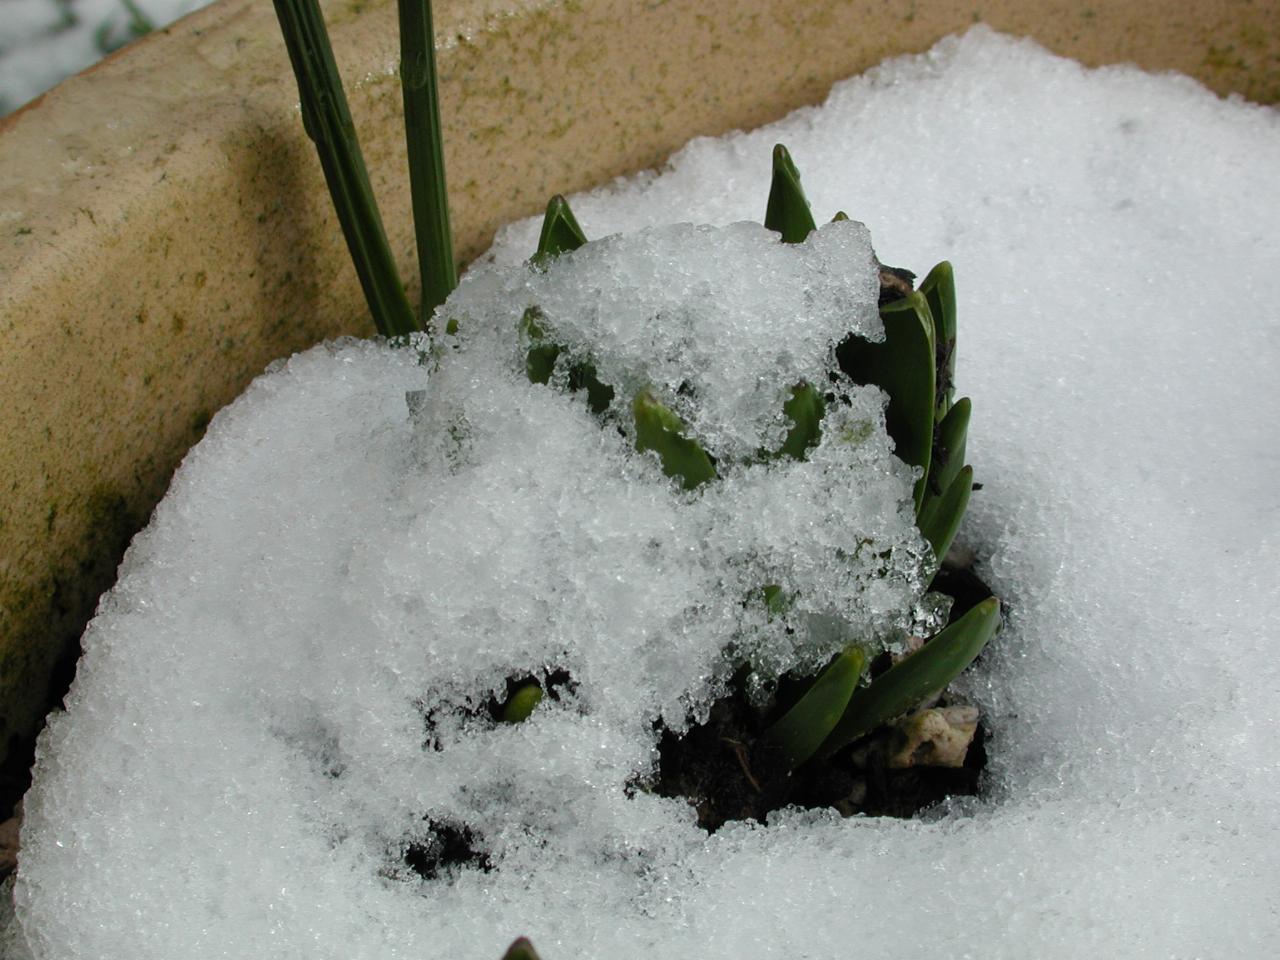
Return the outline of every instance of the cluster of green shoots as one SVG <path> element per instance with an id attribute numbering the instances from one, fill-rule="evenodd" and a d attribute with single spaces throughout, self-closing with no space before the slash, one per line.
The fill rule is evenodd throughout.
<path id="1" fill-rule="evenodd" d="M 886 426 L 899 457 L 920 471 L 913 492 L 917 526 L 934 554 L 933 573 L 939 569 L 958 530 L 973 488 L 973 471 L 964 462 L 971 403 L 953 396 L 957 308 L 951 265 L 943 261 L 932 270 L 918 289 L 880 307 L 886 338 L 878 343 L 850 336 L 835 351 L 842 374 L 855 384 L 875 384 L 887 394 Z M 855 642 L 835 657 L 788 712 L 764 732 L 792 769 L 816 756 L 826 757 L 942 690 L 972 662 L 999 626 L 999 602 L 989 597 L 866 685 L 861 682 L 868 663 L 867 650 Z M 665 473 L 689 491 L 717 479 L 716 463 L 681 420 L 646 388 L 629 398 L 635 450 L 656 453 Z M 802 243 L 816 227 L 796 168 L 786 148 L 778 144 L 773 153 L 773 176 L 763 224 L 788 243 Z M 791 426 L 773 457 L 801 460 L 820 442 L 827 405 L 838 400 L 832 384 L 793 384 L 782 409 Z M 564 198 L 555 196 L 548 205 L 533 263 L 543 264 L 588 242 Z M 532 383 L 549 383 L 564 346 L 553 342 L 536 307 L 522 317 L 522 333 L 528 345 L 525 370 Z M 602 414 L 614 402 L 615 387 L 600 381 L 590 359 L 578 359 L 568 368 L 567 389 L 584 393 L 591 410 Z M 778 585 L 765 585 L 761 597 L 772 613 L 782 613 L 790 600 Z M 519 689 L 511 702 L 525 704 L 538 696 L 533 685 Z"/>
<path id="2" fill-rule="evenodd" d="M 385 236 L 317 0 L 274 0 L 299 87 L 304 125 L 315 146 L 375 324 L 382 336 L 397 338 L 428 329 L 428 318 L 456 286 L 441 140 L 431 12 L 428 0 L 399 0 L 402 57 L 401 70 L 412 203 L 422 290 L 420 314 L 409 305 Z M 917 524 L 939 568 L 959 527 L 973 487 L 972 470 L 963 464 L 971 403 L 953 398 L 956 328 L 956 304 L 951 267 L 945 262 L 934 268 L 915 291 L 905 282 L 901 297 L 879 308 L 886 338 L 880 343 L 849 337 L 836 349 L 840 370 L 852 383 L 877 385 L 889 396 L 885 423 L 899 457 L 920 473 L 913 492 Z M 978 604 L 910 654 L 864 684 L 868 652 L 857 643 L 843 650 L 816 676 L 798 701 L 763 733 L 791 768 L 825 757 L 910 710 L 946 686 L 972 662 L 999 626 L 999 604 L 993 597 Z M 677 416 L 646 389 L 630 398 L 635 448 L 656 455 L 666 474 L 691 491 L 717 478 L 715 462 Z M 775 149 L 765 224 L 788 243 L 801 243 L 816 227 L 791 157 L 781 145 Z M 794 384 L 782 410 L 792 424 L 776 456 L 803 459 L 819 441 L 827 405 L 839 400 L 831 384 Z M 588 242 L 564 198 L 554 197 L 547 208 L 534 264 L 543 264 Z M 521 321 L 529 380 L 548 384 L 562 350 L 533 309 Z M 568 389 L 583 393 L 597 414 L 611 406 L 615 388 L 600 381 L 590 361 L 578 361 L 569 369 Z M 541 687 L 531 682 L 516 690 L 503 708 L 503 719 L 516 723 L 528 717 L 542 697 Z M 760 597 L 773 613 L 783 612 L 790 601 L 776 585 L 765 585 Z M 513 943 L 506 960 L 537 960 L 528 940 Z"/>

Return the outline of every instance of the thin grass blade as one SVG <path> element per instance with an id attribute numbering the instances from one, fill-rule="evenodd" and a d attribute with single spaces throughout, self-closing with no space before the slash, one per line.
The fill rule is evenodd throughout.
<path id="1" fill-rule="evenodd" d="M 839 655 L 818 677 L 810 688 L 786 714 L 763 733 L 763 738 L 778 747 L 790 768 L 799 766 L 816 752 L 844 714 L 861 676 L 866 657 L 860 647 L 850 647 Z"/>
<path id="2" fill-rule="evenodd" d="M 421 320 L 425 328 L 435 309 L 442 304 L 457 285 L 457 269 L 454 261 L 441 128 L 433 25 L 430 0 L 398 0 L 401 49 L 400 75 L 402 88 L 412 207 L 421 282 Z"/>
<path id="3" fill-rule="evenodd" d="M 776 144 L 773 153 L 773 173 L 764 222 L 766 228 L 781 233 L 783 242 L 790 243 L 801 243 L 815 228 L 815 223 L 807 200 L 800 185 L 800 175 L 785 146 Z"/>
<path id="4" fill-rule="evenodd" d="M 653 397 L 647 389 L 638 393 L 632 405 L 635 425 L 635 446 L 638 451 L 654 450 L 659 456 L 666 476 L 680 479 L 685 490 L 691 490 L 716 476 L 714 466 L 706 453 L 696 441 L 683 436 L 684 425 L 676 415 Z"/>
<path id="5" fill-rule="evenodd" d="M 1000 623 L 999 602 L 994 598 L 988 598 L 938 634 L 916 652 L 900 661 L 865 687 L 855 691 L 844 714 L 817 752 L 826 757 L 893 718 L 909 711 L 930 695 L 944 688 L 972 662 L 995 633 Z"/>
<path id="6" fill-rule="evenodd" d="M 315 144 L 334 205 L 377 330 L 386 337 L 404 336 L 420 329 L 401 282 L 372 191 L 325 26 L 316 0 L 273 0 L 299 90 L 304 127 Z"/>

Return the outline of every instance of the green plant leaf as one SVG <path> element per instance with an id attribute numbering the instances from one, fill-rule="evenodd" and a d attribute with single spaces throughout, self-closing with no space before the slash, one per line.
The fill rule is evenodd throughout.
<path id="1" fill-rule="evenodd" d="M 787 595 L 780 584 L 769 584 L 761 588 L 762 598 L 770 620 L 785 613 L 791 606 L 794 600 L 794 595 Z"/>
<path id="2" fill-rule="evenodd" d="M 580 361 L 570 366 L 568 384 L 570 391 L 575 392 L 583 389 L 587 390 L 588 404 L 593 413 L 602 414 L 608 409 L 615 395 L 615 389 L 599 380 L 594 364 L 589 361 Z"/>
<path id="3" fill-rule="evenodd" d="M 929 641 L 916 652 L 904 658 L 865 687 L 855 691 L 844 714 L 818 751 L 820 756 L 827 756 L 888 721 L 910 710 L 932 694 L 944 688 L 972 662 L 995 633 L 1000 623 L 999 601 L 988 597 Z"/>
<path id="4" fill-rule="evenodd" d="M 454 260 L 441 127 L 433 25 L 430 0 L 398 0 L 401 50 L 400 72 L 413 219 L 421 285 L 421 322 L 426 328 L 434 312 L 457 286 L 457 272 Z"/>
<path id="5" fill-rule="evenodd" d="M 825 402 L 823 396 L 811 383 L 803 382 L 792 388 L 790 397 L 784 404 L 784 414 L 794 423 L 778 453 L 799 460 L 804 460 L 809 449 L 819 443 L 821 436 L 821 421 L 825 413 Z"/>
<path id="6" fill-rule="evenodd" d="M 546 342 L 546 331 L 541 322 L 542 314 L 538 307 L 532 306 L 525 310 L 519 322 L 520 333 L 530 344 L 526 357 L 526 373 L 531 383 L 540 384 L 548 384 L 562 348 L 557 344 Z"/>
<path id="7" fill-rule="evenodd" d="M 304 128 L 315 144 L 330 194 L 376 328 L 385 337 L 400 337 L 422 329 L 404 291 L 373 194 L 347 102 L 317 0 L 273 0 L 299 90 Z"/>
<path id="8" fill-rule="evenodd" d="M 766 228 L 781 233 L 783 242 L 790 243 L 801 243 L 815 228 L 815 223 L 807 200 L 800 185 L 800 175 L 785 146 L 776 144 L 773 151 L 773 173 L 764 222 Z"/>
<path id="9" fill-rule="evenodd" d="M 930 498 L 942 495 L 949 487 L 964 465 L 967 442 L 967 431 L 971 414 L 971 400 L 963 398 L 954 404 L 936 427 L 930 469 L 930 476 L 925 502 L 926 506 Z"/>
<path id="10" fill-rule="evenodd" d="M 528 939 L 524 937 L 520 937 L 512 943 L 504 954 L 502 960 L 540 960 L 539 956 Z"/>
<path id="11" fill-rule="evenodd" d="M 691 490 L 717 475 L 709 457 L 698 443 L 681 435 L 685 426 L 675 414 L 655 399 L 650 391 L 642 390 L 633 401 L 633 414 L 636 428 L 635 445 L 638 451 L 652 450 L 658 453 L 666 476 L 680 478 L 684 489 Z"/>
<path id="12" fill-rule="evenodd" d="M 965 466 L 957 473 L 942 495 L 928 497 L 917 519 L 918 528 L 929 543 L 939 564 L 943 561 L 958 530 L 970 498 L 973 481 L 973 467 Z"/>
<path id="13" fill-rule="evenodd" d="M 842 370 L 856 383 L 878 385 L 889 397 L 885 426 L 895 443 L 895 454 L 909 465 L 921 467 L 922 473 L 913 490 L 917 513 L 922 506 L 933 447 L 936 373 L 933 340 L 933 323 L 928 304 L 923 295 L 917 291 L 879 309 L 885 330 L 885 341 L 874 343 L 858 338 L 849 338 L 837 348 L 837 357 Z"/>
<path id="14" fill-rule="evenodd" d="M 588 242 L 586 237 L 564 197 L 556 194 L 548 203 L 544 217 L 538 247 L 533 258 L 534 264 L 542 264 L 563 252 L 577 249 Z"/>
<path id="15" fill-rule="evenodd" d="M 861 648 L 852 646 L 841 653 L 817 678 L 812 685 L 787 713 L 764 732 L 762 738 L 778 747 L 790 768 L 794 769 L 814 754 L 840 720 L 861 677 L 866 657 Z"/>
<path id="16" fill-rule="evenodd" d="M 543 689 L 537 681 L 530 681 L 514 691 L 502 708 L 502 721 L 508 723 L 519 723 L 527 719 L 544 697 Z"/>
<path id="17" fill-rule="evenodd" d="M 957 334 L 956 301 L 953 270 L 949 261 L 943 261 L 933 268 L 919 286 L 919 292 L 924 295 L 929 306 L 934 323 L 936 364 L 936 419 L 941 420 L 950 410 L 954 395 L 955 351 Z"/>

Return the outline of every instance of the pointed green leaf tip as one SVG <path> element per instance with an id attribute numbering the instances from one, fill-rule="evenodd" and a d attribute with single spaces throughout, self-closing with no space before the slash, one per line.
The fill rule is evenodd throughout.
<path id="1" fill-rule="evenodd" d="M 503 956 L 502 960 L 541 960 L 534 949 L 532 944 L 526 937 L 520 937 L 511 944 Z"/>
<path id="2" fill-rule="evenodd" d="M 972 662 L 995 633 L 1000 623 L 999 601 L 989 597 L 938 634 L 914 653 L 904 658 L 851 697 L 845 713 L 819 750 L 820 755 L 827 756 L 893 718 L 909 711 L 930 695 L 944 688 Z"/>
<path id="3" fill-rule="evenodd" d="M 796 460 L 804 460 L 808 450 L 819 443 L 821 436 L 821 421 L 825 413 L 825 402 L 821 393 L 811 384 L 803 382 L 793 388 L 790 397 L 784 404 L 784 412 L 793 424 L 779 452 Z"/>
<path id="4" fill-rule="evenodd" d="M 933 268 L 919 286 L 919 292 L 926 298 L 934 322 L 936 361 L 936 417 L 940 420 L 949 412 L 954 394 L 955 356 L 957 333 L 957 315 L 953 268 L 949 261 L 943 261 Z"/>
<path id="5" fill-rule="evenodd" d="M 633 401 L 633 413 L 635 425 L 635 446 L 638 451 L 653 450 L 659 455 L 666 476 L 680 478 L 684 489 L 691 490 L 717 475 L 709 457 L 697 442 L 682 436 L 684 425 L 675 414 L 655 399 L 650 391 L 642 390 Z"/>
<path id="6" fill-rule="evenodd" d="M 794 769 L 814 754 L 842 717 L 863 671 L 865 655 L 859 647 L 850 647 L 839 655 L 792 708 L 763 734 L 763 738 L 779 747 L 790 768 Z"/>
<path id="7" fill-rule="evenodd" d="M 800 175 L 785 146 L 777 144 L 773 152 L 773 173 L 764 222 L 766 228 L 781 233 L 783 242 L 790 243 L 801 243 L 815 228 L 815 223 L 807 200 L 800 185 Z"/>
<path id="8" fill-rule="evenodd" d="M 527 719 L 542 700 L 545 695 L 541 686 L 537 681 L 530 681 L 517 689 L 510 697 L 504 706 L 502 712 L 502 720 L 507 723 L 520 723 Z"/>
<path id="9" fill-rule="evenodd" d="M 563 252 L 577 249 L 587 243 L 587 239 L 564 197 L 557 194 L 549 201 L 543 221 L 538 247 L 533 259 L 534 264 L 541 264 Z"/>

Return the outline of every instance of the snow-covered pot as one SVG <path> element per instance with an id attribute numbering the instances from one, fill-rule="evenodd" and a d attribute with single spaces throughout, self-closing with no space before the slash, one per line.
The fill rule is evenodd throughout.
<path id="1" fill-rule="evenodd" d="M 65 659 L 131 534 L 143 523 L 177 462 L 213 415 L 271 360 L 340 332 L 366 333 L 359 291 L 297 112 L 296 93 L 270 4 L 260 0 L 221 0 L 62 85 L 0 124 L 0 490 L 0 759 L 19 780 L 59 661 Z M 753 126 L 823 96 L 831 83 L 898 52 L 920 50 L 978 17 L 968 4 L 753 0 L 526 2 L 518 0 L 440 0 L 435 4 L 454 222 L 462 257 L 476 256 L 500 223 L 535 210 L 548 197 L 656 163 L 691 136 Z M 1033 36 L 1052 49 L 1091 63 L 1123 61 L 1190 72 L 1215 89 L 1270 103 L 1280 97 L 1280 41 L 1277 2 L 1194 5 L 1172 17 L 1158 0 L 1079 4 L 1035 0 L 983 5 L 981 17 L 1000 30 Z M 341 1 L 324 4 L 393 247 L 407 268 L 411 249 L 399 114 L 394 3 Z"/>

